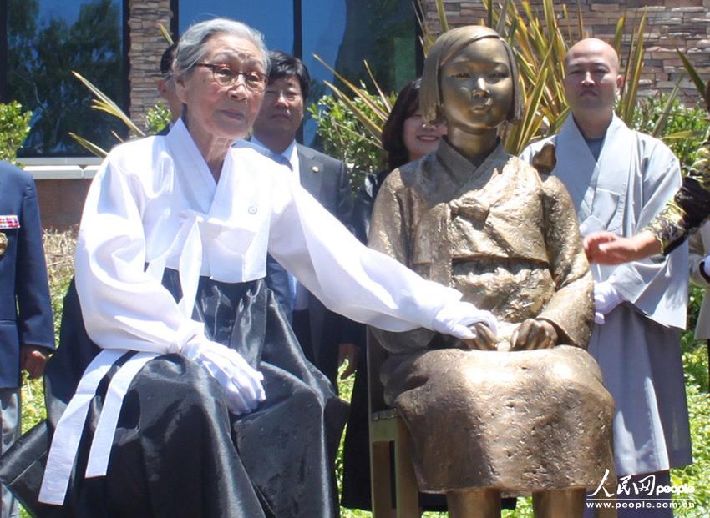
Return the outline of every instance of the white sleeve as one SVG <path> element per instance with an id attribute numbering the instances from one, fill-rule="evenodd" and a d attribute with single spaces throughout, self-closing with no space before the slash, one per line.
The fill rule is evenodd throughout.
<path id="1" fill-rule="evenodd" d="M 451 334 L 462 334 L 460 325 L 469 325 L 477 321 L 486 321 L 494 327 L 494 321 L 487 312 L 478 312 L 472 305 L 460 301 L 461 295 L 458 291 L 422 278 L 392 258 L 364 246 L 312 197 L 300 186 L 291 182 L 283 182 L 278 187 L 277 205 L 270 230 L 269 251 L 277 260 L 330 309 L 353 320 L 389 331 L 405 331 L 422 327 Z"/>
<path id="2" fill-rule="evenodd" d="M 204 335 L 203 326 L 183 315 L 173 297 L 160 283 L 145 272 L 146 255 L 145 236 L 141 215 L 144 198 L 143 191 L 138 182 L 128 177 L 108 157 L 90 187 L 81 222 L 75 261 L 75 280 L 87 333 L 100 347 L 107 349 L 126 349 L 159 353 L 178 352 L 186 342 L 198 335 Z"/>

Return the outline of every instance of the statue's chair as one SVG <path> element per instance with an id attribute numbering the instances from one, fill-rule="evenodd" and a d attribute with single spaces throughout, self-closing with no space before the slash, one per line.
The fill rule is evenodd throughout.
<path id="1" fill-rule="evenodd" d="M 386 353 L 369 329 L 367 335 L 367 353 L 370 451 L 371 487 L 373 518 L 410 518 L 419 516 L 418 487 L 412 462 L 411 441 L 406 425 L 395 409 L 389 407 L 384 403 L 383 388 L 379 375 L 380 367 L 386 357 Z"/>

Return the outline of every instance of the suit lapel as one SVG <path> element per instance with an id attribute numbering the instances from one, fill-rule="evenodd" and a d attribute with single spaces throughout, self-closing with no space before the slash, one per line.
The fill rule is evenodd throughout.
<path id="1" fill-rule="evenodd" d="M 299 163 L 299 172 L 301 185 L 314 197 L 320 201 L 322 181 L 323 164 L 317 158 L 312 151 L 299 144 L 297 148 Z"/>

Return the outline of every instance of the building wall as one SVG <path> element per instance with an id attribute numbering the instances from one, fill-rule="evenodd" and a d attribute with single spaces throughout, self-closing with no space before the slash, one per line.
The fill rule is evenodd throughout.
<path id="1" fill-rule="evenodd" d="M 645 7 L 648 13 L 645 65 L 642 81 L 643 94 L 659 91 L 670 91 L 679 77 L 685 74 L 682 63 L 674 49 L 679 48 L 688 55 L 703 78 L 710 76 L 710 0 L 580 0 L 586 35 L 612 40 L 618 18 L 626 13 L 628 26 L 636 26 Z M 169 0 L 129 0 L 129 55 L 130 117 L 143 128 L 144 113 L 159 100 L 155 84 L 159 78 L 159 59 L 167 45 L 159 30 L 159 24 L 169 29 L 172 16 Z M 456 26 L 479 23 L 487 16 L 481 0 L 444 0 L 449 25 Z M 436 0 L 422 0 L 428 25 L 436 32 L 440 32 L 436 10 Z M 555 1 L 558 8 L 565 4 L 571 15 L 570 30 L 576 40 L 576 1 Z M 681 84 L 685 95 L 690 99 L 696 98 L 695 88 L 687 77 Z M 539 8 L 542 0 L 531 0 L 532 5 Z"/>
<path id="2" fill-rule="evenodd" d="M 160 77 L 159 66 L 160 58 L 168 45 L 160 30 L 160 24 L 169 31 L 172 14 L 170 7 L 170 0 L 129 0 L 128 26 L 129 30 L 129 61 L 130 117 L 140 128 L 144 127 L 145 114 L 147 110 L 158 102 L 159 98 L 156 87 L 157 82 Z"/>
<path id="3" fill-rule="evenodd" d="M 35 183 L 43 228 L 61 231 L 71 230 L 76 231 L 80 222 L 83 207 L 92 179 L 73 179 L 36 179 Z"/>
<path id="4" fill-rule="evenodd" d="M 676 53 L 676 48 L 687 54 L 693 64 L 704 79 L 710 79 L 710 0 L 580 0 L 583 24 L 586 35 L 612 41 L 618 19 L 623 15 L 627 14 L 627 28 L 636 26 L 640 20 L 645 6 L 648 17 L 645 44 L 644 72 L 642 78 L 642 93 L 651 94 L 660 90 L 670 92 L 680 76 L 686 77 L 680 85 L 687 100 L 696 99 L 697 95 L 694 85 L 690 82 L 680 59 Z M 454 27 L 470 24 L 477 24 L 487 16 L 481 0 L 444 0 L 448 23 Z M 435 0 L 423 0 L 427 25 L 436 32 L 440 32 Z M 576 10 L 577 1 L 554 1 L 559 13 L 565 4 L 572 20 L 569 27 L 574 39 L 578 39 Z M 542 0 L 530 0 L 531 4 L 541 12 Z M 622 51 L 622 60 L 628 49 L 629 43 L 628 39 Z"/>

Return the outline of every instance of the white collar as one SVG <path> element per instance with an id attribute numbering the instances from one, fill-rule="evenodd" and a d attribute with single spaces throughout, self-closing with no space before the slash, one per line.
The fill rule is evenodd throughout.
<path id="1" fill-rule="evenodd" d="M 295 139 L 291 142 L 287 148 L 281 153 L 276 153 L 270 149 L 254 135 L 250 139 L 252 143 L 253 143 L 268 151 L 268 153 L 276 154 L 282 156 L 290 163 L 293 170 L 297 170 L 298 165 L 297 144 Z"/>

